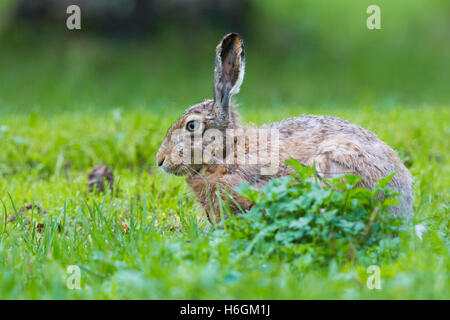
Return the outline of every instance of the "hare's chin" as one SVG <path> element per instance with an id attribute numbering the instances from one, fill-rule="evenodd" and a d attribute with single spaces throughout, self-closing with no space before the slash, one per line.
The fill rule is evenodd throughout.
<path id="1" fill-rule="evenodd" d="M 175 170 L 163 165 L 161 168 L 165 173 L 176 175 L 180 175 L 179 170 Z"/>

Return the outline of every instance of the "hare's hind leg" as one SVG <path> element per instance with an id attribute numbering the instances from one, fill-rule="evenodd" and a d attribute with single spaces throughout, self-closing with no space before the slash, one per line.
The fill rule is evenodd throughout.
<path id="1" fill-rule="evenodd" d="M 338 175 L 347 174 L 357 174 L 357 170 L 337 161 L 335 161 L 329 153 L 325 153 L 317 156 L 312 159 L 308 165 L 315 168 L 319 176 L 325 178 L 329 179 L 334 177 Z"/>
<path id="2" fill-rule="evenodd" d="M 389 186 L 396 190 L 400 194 L 399 200 L 400 204 L 397 206 L 393 206 L 392 210 L 394 214 L 409 215 L 414 215 L 413 208 L 413 180 L 410 174 L 406 168 L 400 168 L 397 173 L 392 179 L 389 184 Z"/>
<path id="3" fill-rule="evenodd" d="M 362 160 L 362 156 L 358 157 L 361 162 L 359 167 L 351 164 L 357 164 L 355 155 L 347 155 L 349 165 L 347 165 L 342 162 L 346 156 L 339 152 L 337 159 L 333 157 L 333 153 L 324 153 L 315 157 L 311 162 L 311 166 L 315 165 L 318 175 L 325 178 L 331 178 L 334 176 L 344 174 L 355 174 L 361 176 L 363 180 L 356 186 L 371 189 L 374 187 L 378 180 L 387 175 L 389 171 L 385 174 L 376 166 L 367 164 L 369 163 Z M 402 168 L 393 178 L 389 184 L 389 186 L 401 194 L 399 198 L 400 204 L 392 206 L 391 210 L 394 215 L 409 215 L 413 214 L 412 204 L 413 200 L 412 189 L 412 178 L 406 170 Z M 380 195 L 380 199 L 381 201 L 384 195 Z M 319 180 L 319 184 L 323 185 L 323 183 Z"/>

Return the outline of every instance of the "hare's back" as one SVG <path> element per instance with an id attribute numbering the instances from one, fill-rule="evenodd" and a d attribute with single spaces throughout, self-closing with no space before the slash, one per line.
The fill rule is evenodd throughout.
<path id="1" fill-rule="evenodd" d="M 278 129 L 280 137 L 280 148 L 284 158 L 295 158 L 307 165 L 322 162 L 324 167 L 330 169 L 338 167 L 351 173 L 359 174 L 374 179 L 378 179 L 396 170 L 401 170 L 405 169 L 394 150 L 382 141 L 373 133 L 351 122 L 336 117 L 307 115 L 284 120 L 280 122 L 271 124 L 267 127 L 274 129 Z"/>
<path id="2" fill-rule="evenodd" d="M 366 142 L 371 141 L 375 142 L 380 139 L 375 134 L 355 124 L 340 118 L 328 116 L 305 115 L 287 119 L 280 122 L 270 124 L 269 127 L 278 129 L 282 137 L 287 138 L 294 136 L 308 136 L 315 140 L 323 140 L 331 136 L 339 135 Z"/>

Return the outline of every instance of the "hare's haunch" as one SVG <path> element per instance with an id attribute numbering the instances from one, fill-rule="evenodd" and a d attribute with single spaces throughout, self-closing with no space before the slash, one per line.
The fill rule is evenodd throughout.
<path id="1" fill-rule="evenodd" d="M 289 119 L 256 128 L 239 125 L 236 109 L 231 101 L 231 97 L 238 92 L 244 76 L 245 58 L 243 41 L 238 34 L 230 33 L 224 37 L 217 47 L 214 74 L 214 99 L 205 101 L 189 108 L 185 113 L 168 131 L 157 154 L 157 163 L 164 171 L 177 175 L 187 175 L 187 182 L 192 188 L 197 198 L 202 205 L 209 219 L 220 219 L 220 198 L 225 201 L 231 193 L 234 200 L 228 201 L 232 211 L 251 208 L 252 202 L 232 192 L 233 187 L 238 186 L 242 181 L 261 186 L 273 177 L 278 177 L 292 173 L 292 169 L 285 166 L 285 160 L 293 158 L 308 166 L 315 166 L 320 176 L 329 177 L 339 174 L 347 173 L 360 175 L 363 179 L 359 185 L 371 189 L 379 179 L 395 171 L 397 172 L 389 184 L 401 194 L 400 205 L 392 207 L 394 214 L 412 214 L 412 177 L 393 150 L 374 134 L 350 122 L 334 117 L 308 115 Z"/>

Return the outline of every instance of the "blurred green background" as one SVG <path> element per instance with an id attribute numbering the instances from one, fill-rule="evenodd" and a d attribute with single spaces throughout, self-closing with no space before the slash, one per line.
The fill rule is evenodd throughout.
<path id="1" fill-rule="evenodd" d="M 369 106 L 378 107 L 447 105 L 450 100 L 450 2 L 443 0 L 352 1 L 348 0 L 332 1 L 319 0 L 297 1 L 289 0 L 277 1 L 259 0 L 210 2 L 198 0 L 185 1 L 131 0 L 97 1 L 3 0 L 0 5 L 0 106 L 1 112 L 60 112 L 85 108 L 102 111 L 109 108 L 147 108 L 158 114 L 170 107 L 181 109 L 211 96 L 215 46 L 225 33 L 232 31 L 241 33 L 246 42 L 247 61 L 245 81 L 237 100 L 254 108 L 280 108 L 293 103 L 301 106 L 350 107 Z M 82 13 L 82 30 L 69 31 L 66 27 L 66 6 L 79 3 Z M 367 6 L 377 4 L 381 9 L 381 30 L 367 30 Z"/>

